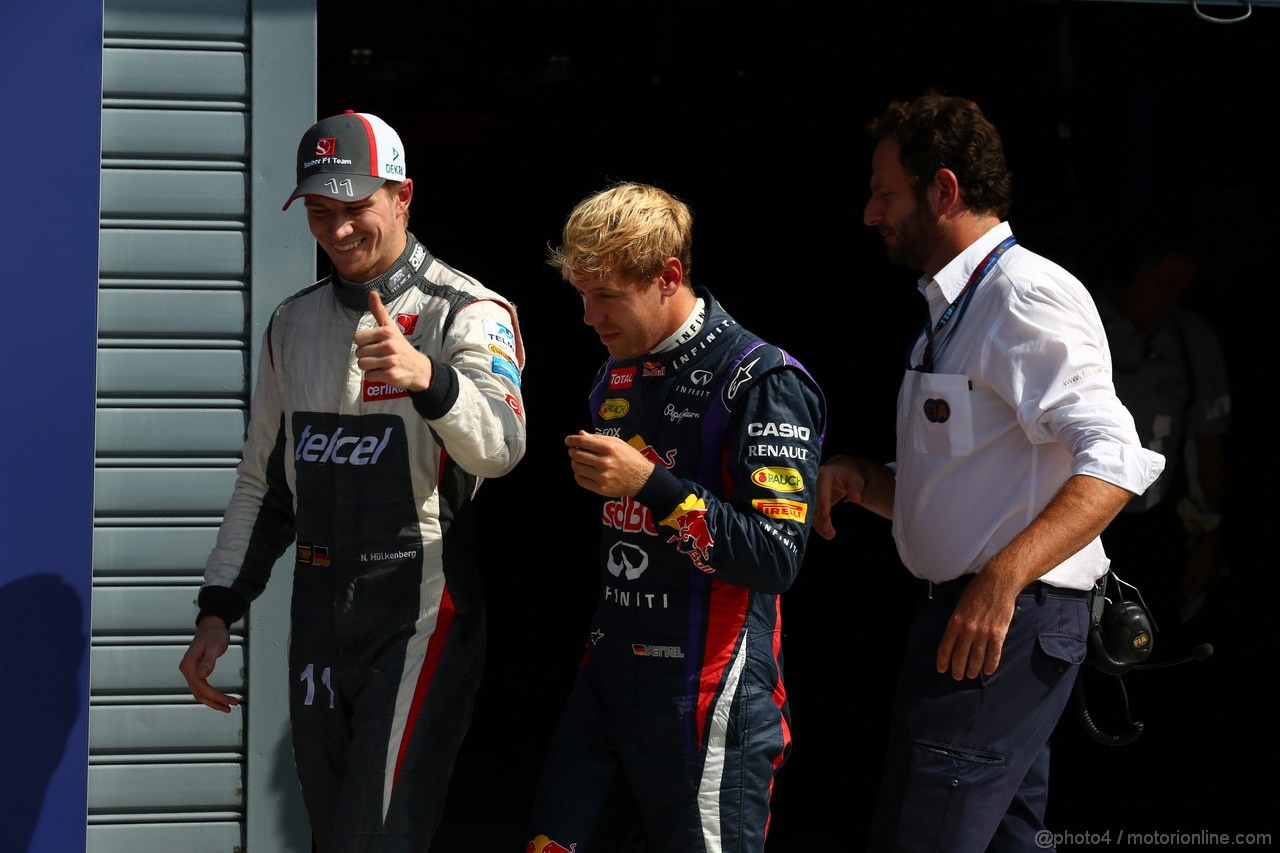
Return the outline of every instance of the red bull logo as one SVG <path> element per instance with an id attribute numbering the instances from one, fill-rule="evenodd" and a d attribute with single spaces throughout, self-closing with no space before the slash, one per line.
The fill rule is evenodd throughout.
<path id="1" fill-rule="evenodd" d="M 715 570 L 709 565 L 714 539 L 706 518 L 706 504 L 694 494 L 690 494 L 670 517 L 663 520 L 662 524 L 676 529 L 676 534 L 670 537 L 667 541 L 674 544 L 679 552 L 688 556 L 698 569 L 709 574 Z"/>
<path id="2" fill-rule="evenodd" d="M 602 523 L 606 526 L 631 533 L 642 532 L 652 535 L 658 535 L 649 509 L 632 497 L 624 496 L 617 499 L 611 499 L 603 505 Z"/>
<path id="3" fill-rule="evenodd" d="M 678 449 L 672 449 L 664 456 L 660 455 L 652 445 L 646 443 L 642 437 L 638 435 L 628 439 L 627 443 L 641 453 L 644 458 L 667 469 L 673 469 Z"/>
<path id="4" fill-rule="evenodd" d="M 526 849 L 526 853 L 575 853 L 576 849 L 576 842 L 566 847 L 552 840 L 548 837 L 544 835 L 539 835 L 532 840 L 528 845 Z"/>
<path id="5" fill-rule="evenodd" d="M 658 535 L 650 510 L 632 497 L 624 496 L 604 502 L 602 522 L 605 526 L 629 532 L 643 532 L 650 535 Z M 635 436 L 627 442 L 646 459 L 656 465 L 670 469 L 675 465 L 676 450 L 669 451 L 665 457 L 661 455 L 641 437 Z"/>

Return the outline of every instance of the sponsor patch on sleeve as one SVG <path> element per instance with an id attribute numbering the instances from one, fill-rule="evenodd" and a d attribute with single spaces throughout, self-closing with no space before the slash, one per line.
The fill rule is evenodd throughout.
<path id="1" fill-rule="evenodd" d="M 493 373 L 506 377 L 518 387 L 521 385 L 521 377 L 519 371 L 514 364 L 504 357 L 495 355 L 492 359 L 491 369 Z"/>
<path id="2" fill-rule="evenodd" d="M 752 506 L 766 517 L 797 522 L 803 524 L 807 516 L 808 503 L 778 498 L 776 499 L 753 499 Z"/>
<path id="3" fill-rule="evenodd" d="M 487 342 L 495 343 L 511 352 L 515 352 L 515 334 L 510 326 L 497 320 L 485 317 L 482 322 Z"/>
<path id="4" fill-rule="evenodd" d="M 779 492 L 798 492 L 804 489 L 804 481 L 802 475 L 797 469 L 788 467 L 761 467 L 753 471 L 751 475 L 751 481 L 760 487 Z"/>

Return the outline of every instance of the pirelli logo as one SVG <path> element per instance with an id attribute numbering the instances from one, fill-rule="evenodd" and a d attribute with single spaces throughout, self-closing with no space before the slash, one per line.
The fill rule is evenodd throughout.
<path id="1" fill-rule="evenodd" d="M 762 514 L 770 518 L 794 521 L 800 523 L 804 523 L 807 517 L 807 503 L 785 499 L 779 498 L 775 499 L 756 499 L 752 501 L 753 507 Z"/>

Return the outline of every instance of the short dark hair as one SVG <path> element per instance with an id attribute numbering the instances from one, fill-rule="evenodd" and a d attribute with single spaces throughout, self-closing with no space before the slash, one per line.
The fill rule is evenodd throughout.
<path id="1" fill-rule="evenodd" d="M 868 130 L 876 141 L 889 137 L 896 139 L 900 147 L 900 159 L 906 171 L 917 180 L 917 196 L 923 200 L 931 179 L 938 169 L 947 168 L 956 175 L 963 199 L 973 211 L 1005 217 L 1011 204 L 1011 173 L 1006 166 L 1001 136 L 976 103 L 967 99 L 930 92 L 912 101 L 891 102 L 882 114 L 868 123 Z"/>

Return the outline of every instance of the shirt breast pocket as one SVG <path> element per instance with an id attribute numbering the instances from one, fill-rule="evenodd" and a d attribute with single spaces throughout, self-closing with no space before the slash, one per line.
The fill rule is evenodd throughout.
<path id="1" fill-rule="evenodd" d="M 918 452 L 938 456 L 965 456 L 972 452 L 974 445 L 970 382 L 966 375 L 916 373 L 913 392 L 908 398 L 908 404 L 915 409 L 908 414 L 907 421 L 910 425 L 912 447 Z"/>

